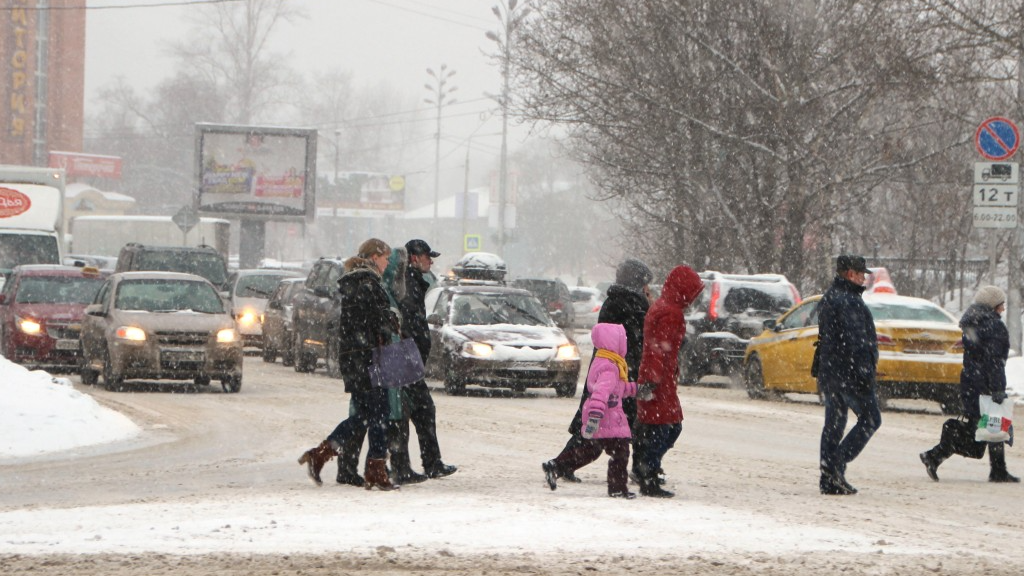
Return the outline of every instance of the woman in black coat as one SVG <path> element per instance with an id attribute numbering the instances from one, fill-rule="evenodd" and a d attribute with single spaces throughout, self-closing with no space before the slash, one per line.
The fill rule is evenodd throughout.
<path id="1" fill-rule="evenodd" d="M 973 434 L 980 419 L 979 396 L 989 394 L 997 404 L 1007 400 L 1005 368 L 1010 346 L 1008 330 L 999 316 L 1005 309 L 1005 293 L 997 286 L 985 286 L 978 291 L 971 306 L 964 313 L 960 322 L 963 333 L 964 358 L 960 382 L 964 416 L 967 421 L 966 426 L 957 424 L 955 420 L 944 424 L 939 444 L 920 455 L 928 474 L 933 480 L 938 481 L 937 468 L 946 459 L 955 454 L 979 459 L 984 453 L 984 443 L 974 443 Z M 1019 482 L 1019 478 L 1008 473 L 1005 460 L 1004 443 L 988 443 L 990 466 L 989 482 Z"/>
<path id="2" fill-rule="evenodd" d="M 366 489 L 377 486 L 384 490 L 396 488 L 389 480 L 386 465 L 387 448 L 388 398 L 386 389 L 372 386 L 369 373 L 373 349 L 391 342 L 391 335 L 398 332 L 398 321 L 390 306 L 388 296 L 381 283 L 381 274 L 387 266 L 391 250 L 385 242 L 374 238 L 366 241 L 360 246 L 357 256 L 347 259 L 345 265 L 346 272 L 338 282 L 341 302 L 339 364 L 346 392 L 351 394 L 349 417 L 337 425 L 333 432 L 316 447 L 304 452 L 298 463 L 306 465 L 308 474 L 316 485 L 321 485 L 320 472 L 325 464 L 341 452 L 351 439 L 366 429 L 370 438 L 364 475 Z"/>

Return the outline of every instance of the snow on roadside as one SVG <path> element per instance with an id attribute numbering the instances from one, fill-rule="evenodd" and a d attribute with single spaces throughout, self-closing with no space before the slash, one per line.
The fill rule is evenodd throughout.
<path id="1" fill-rule="evenodd" d="M 85 446 L 108 443 L 132 437 L 142 430 L 127 417 L 113 410 L 100 406 L 90 395 L 77 392 L 67 378 L 56 378 L 44 371 L 31 371 L 0 356 L 0 459 L 30 456 Z"/>

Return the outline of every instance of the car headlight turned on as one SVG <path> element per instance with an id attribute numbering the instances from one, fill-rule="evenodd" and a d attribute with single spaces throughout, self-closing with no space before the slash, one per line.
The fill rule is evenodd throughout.
<path id="1" fill-rule="evenodd" d="M 579 354 L 578 349 L 574 344 L 568 343 L 570 344 L 564 344 L 558 347 L 556 355 L 556 360 L 579 360 Z"/>
<path id="2" fill-rule="evenodd" d="M 246 326 L 250 326 L 256 323 L 259 318 L 258 314 L 252 310 L 245 310 L 238 314 L 237 315 L 237 322 L 241 325 Z"/>
<path id="3" fill-rule="evenodd" d="M 23 333 L 31 335 L 37 335 L 41 333 L 42 329 L 42 324 L 31 319 L 16 317 L 16 323 L 18 327 Z"/>
<path id="4" fill-rule="evenodd" d="M 475 357 L 484 358 L 490 357 L 493 353 L 493 347 L 485 343 L 475 342 L 470 341 L 463 344 L 462 351 L 466 355 Z"/>
<path id="5" fill-rule="evenodd" d="M 129 326 L 120 326 L 115 332 L 115 336 L 119 339 L 134 342 L 144 342 L 146 339 L 146 334 L 141 328 Z"/>
<path id="6" fill-rule="evenodd" d="M 217 343 L 232 343 L 238 341 L 238 335 L 237 331 L 233 328 L 223 329 L 217 332 Z"/>

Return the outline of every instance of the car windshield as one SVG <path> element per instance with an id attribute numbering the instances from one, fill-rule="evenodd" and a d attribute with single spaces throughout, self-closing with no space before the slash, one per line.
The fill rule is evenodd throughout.
<path id="1" fill-rule="evenodd" d="M 92 301 L 103 281 L 99 276 L 94 278 L 63 276 L 36 276 L 32 277 L 23 277 L 18 287 L 15 299 L 17 303 L 31 304 L 38 303 L 67 303 L 86 304 Z"/>
<path id="2" fill-rule="evenodd" d="M 120 310 L 138 310 L 154 312 L 173 312 L 189 310 L 202 313 L 223 313 L 224 309 L 221 299 L 213 287 L 204 282 L 185 280 L 153 279 L 124 280 L 119 284 L 114 307 Z"/>
<path id="3" fill-rule="evenodd" d="M 187 251 L 142 251 L 138 257 L 139 264 L 133 267 L 138 270 L 182 272 L 199 275 L 208 280 L 216 286 L 223 286 L 226 281 L 226 272 L 223 259 L 217 254 Z"/>
<path id="4" fill-rule="evenodd" d="M 19 234 L 0 234 L 0 268 L 12 268 L 19 265 L 32 264 L 55 264 L 60 262 L 57 243 L 54 237 L 43 235 Z"/>
<path id="5" fill-rule="evenodd" d="M 955 323 L 954 319 L 937 306 L 927 303 L 916 304 L 910 303 L 895 303 L 867 302 L 868 307 L 875 321 L 893 320 L 939 322 L 944 323 Z"/>
<path id="6" fill-rule="evenodd" d="M 455 296 L 451 306 L 451 322 L 456 325 L 480 325 L 509 324 L 539 326 L 550 326 L 550 319 L 537 300 L 531 296 L 520 294 L 462 294 Z"/>
<path id="7" fill-rule="evenodd" d="M 235 286 L 234 293 L 235 297 L 267 299 L 273 292 L 283 277 L 282 275 L 277 274 L 273 275 L 250 275 L 240 276 Z"/>

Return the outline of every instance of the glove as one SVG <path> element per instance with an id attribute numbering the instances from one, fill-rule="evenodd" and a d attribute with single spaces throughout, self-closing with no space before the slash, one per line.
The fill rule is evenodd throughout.
<path id="1" fill-rule="evenodd" d="M 586 439 L 592 439 L 599 427 L 602 418 L 602 414 L 592 410 L 589 414 L 587 422 L 581 431 L 581 436 Z"/>
<path id="2" fill-rule="evenodd" d="M 1005 392 L 996 392 L 991 395 L 993 402 L 998 404 L 1002 404 L 1004 400 L 1006 400 L 1007 396 Z"/>
<path id="3" fill-rule="evenodd" d="M 654 392 L 657 386 L 658 385 L 654 383 L 648 382 L 639 385 L 637 391 L 637 399 L 643 401 L 647 401 L 652 400 L 654 396 Z"/>

